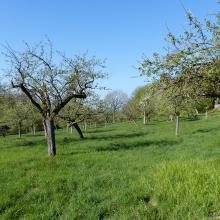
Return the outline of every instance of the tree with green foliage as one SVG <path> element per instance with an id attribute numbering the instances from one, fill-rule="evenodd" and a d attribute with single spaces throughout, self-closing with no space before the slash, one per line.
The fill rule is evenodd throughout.
<path id="1" fill-rule="evenodd" d="M 127 120 L 132 121 L 134 121 L 139 118 L 139 114 L 140 112 L 139 108 L 139 104 L 133 97 L 131 98 L 130 98 L 126 105 L 123 107 L 122 111 L 125 116 Z"/>
<path id="2" fill-rule="evenodd" d="M 6 121 L 8 122 L 10 126 L 15 128 L 16 130 L 17 128 L 19 138 L 21 138 L 22 132 L 22 130 L 24 126 L 27 122 L 27 120 L 29 112 L 29 104 L 26 98 L 17 95 L 12 97 L 12 100 L 8 106 L 7 105 L 8 109 L 7 112 L 5 112 L 4 116 Z"/>
<path id="3" fill-rule="evenodd" d="M 137 118 L 143 117 L 143 123 L 146 124 L 150 119 L 151 115 L 155 113 L 157 103 L 156 102 L 156 98 L 155 94 L 156 90 L 155 84 L 148 84 L 148 85 L 141 87 L 137 88 L 134 92 L 134 93 L 128 103 L 129 104 L 128 109 L 130 109 L 130 112 L 131 110 L 134 118 L 134 116 Z"/>
<path id="4" fill-rule="evenodd" d="M 30 128 L 33 135 L 36 135 L 36 130 L 38 126 L 39 128 L 42 123 L 42 118 L 40 114 L 34 106 L 33 106 L 29 101 L 27 105 L 28 111 L 28 113 L 26 121 L 27 124 L 25 125 L 28 126 Z"/>
<path id="5" fill-rule="evenodd" d="M 147 86 L 145 86 L 143 92 L 143 93 L 140 98 L 139 104 L 141 109 L 143 113 L 143 123 L 146 124 L 150 119 L 151 114 L 155 111 L 155 104 L 156 106 L 155 99 L 155 89 L 153 84 Z"/>
<path id="6" fill-rule="evenodd" d="M 0 135 L 5 136 L 10 128 L 9 126 L 9 122 L 7 121 L 5 116 L 7 113 L 9 109 L 9 103 L 11 103 L 11 96 L 7 91 L 6 87 L 4 85 L 0 84 Z"/>
<path id="7" fill-rule="evenodd" d="M 79 125 L 79 123 L 84 121 L 88 118 L 87 117 L 89 111 L 84 104 L 84 100 L 82 100 L 72 99 L 62 110 L 59 114 L 58 116 L 59 118 L 67 123 L 67 126 L 71 128 L 71 133 L 72 131 L 72 127 L 74 127 L 78 133 L 81 139 L 85 138 L 84 137 L 81 129 Z"/>
<path id="8" fill-rule="evenodd" d="M 207 20 L 203 23 L 199 21 L 196 17 L 192 16 L 192 14 L 187 12 L 187 17 L 189 25 L 189 29 L 179 36 L 176 36 L 170 32 L 168 33 L 167 38 L 168 44 L 165 51 L 165 54 L 160 56 L 158 53 L 154 53 L 152 58 L 144 58 L 139 68 L 141 74 L 159 82 L 168 93 L 171 94 L 171 100 L 175 107 L 175 113 L 177 117 L 180 113 L 180 110 L 182 105 L 187 102 L 196 103 L 197 97 L 200 96 L 202 97 L 219 98 L 220 94 L 219 53 L 220 31 L 219 21 L 220 17 L 218 13 L 217 17 L 217 21 L 209 21 Z"/>

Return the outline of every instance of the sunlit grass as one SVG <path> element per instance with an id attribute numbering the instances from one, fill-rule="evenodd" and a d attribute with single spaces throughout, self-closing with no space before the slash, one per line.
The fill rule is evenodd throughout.
<path id="1" fill-rule="evenodd" d="M 182 120 L 179 138 L 175 136 L 175 123 L 163 120 L 152 120 L 149 125 L 144 126 L 141 122 L 137 123 L 122 123 L 95 128 L 90 128 L 85 134 L 85 140 L 80 140 L 77 135 L 68 133 L 64 130 L 57 131 L 57 156 L 51 159 L 47 155 L 46 142 L 42 133 L 38 133 L 34 138 L 31 134 L 24 135 L 20 140 L 17 136 L 0 137 L 0 219 L 7 219 L 141 219 L 202 219 L 217 216 L 220 210 L 220 113 L 214 113 L 206 120 L 201 116 L 199 120 L 193 121 Z"/>

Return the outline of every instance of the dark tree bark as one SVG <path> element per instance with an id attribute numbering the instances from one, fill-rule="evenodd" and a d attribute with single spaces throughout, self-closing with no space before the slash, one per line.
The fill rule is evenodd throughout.
<path id="1" fill-rule="evenodd" d="M 82 132 L 80 128 L 77 123 L 73 123 L 74 128 L 75 128 L 80 136 L 81 139 L 85 138 L 84 137 Z"/>
<path id="2" fill-rule="evenodd" d="M 55 156 L 56 154 L 55 136 L 55 131 L 54 120 L 49 118 L 45 120 L 46 124 L 47 137 L 48 147 L 48 155 L 51 156 Z"/>

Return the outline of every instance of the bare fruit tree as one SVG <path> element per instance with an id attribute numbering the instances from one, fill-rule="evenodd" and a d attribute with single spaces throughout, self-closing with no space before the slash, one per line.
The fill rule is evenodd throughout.
<path id="1" fill-rule="evenodd" d="M 115 115 L 117 111 L 121 110 L 123 106 L 127 103 L 128 99 L 128 95 L 123 92 L 119 90 L 115 90 L 117 91 L 113 91 L 107 94 L 105 98 L 105 101 L 108 107 L 112 113 L 112 121 L 114 124 L 115 120 Z"/>
<path id="2" fill-rule="evenodd" d="M 12 87 L 19 89 L 28 97 L 31 102 L 40 113 L 43 119 L 47 134 L 48 150 L 48 155 L 52 156 L 56 155 L 55 131 L 54 122 L 54 118 L 58 115 L 62 108 L 66 105 L 73 99 L 85 99 L 87 96 L 87 92 L 92 89 L 98 88 L 96 81 L 106 76 L 106 74 L 102 72 L 104 62 L 94 57 L 90 58 L 86 54 L 82 55 L 78 55 L 73 58 L 69 58 L 64 54 L 53 50 L 52 43 L 48 41 L 39 44 L 33 47 L 26 43 L 23 52 L 18 52 L 11 48 L 9 45 L 5 46 L 6 51 L 4 54 L 9 65 L 9 69 L 7 75 L 11 80 Z"/>

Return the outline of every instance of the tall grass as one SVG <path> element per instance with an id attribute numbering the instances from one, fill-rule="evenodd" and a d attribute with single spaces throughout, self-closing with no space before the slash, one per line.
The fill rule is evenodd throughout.
<path id="1" fill-rule="evenodd" d="M 186 161 L 181 161 L 163 162 L 154 168 L 152 175 L 151 184 L 148 185 L 148 189 L 150 188 L 152 198 L 157 202 L 156 211 L 159 219 L 165 219 L 169 216 L 170 219 L 202 219 L 205 217 L 209 217 L 217 215 L 220 215 L 220 187 L 219 164 L 220 160 L 201 161 L 199 160 L 190 160 Z"/>

